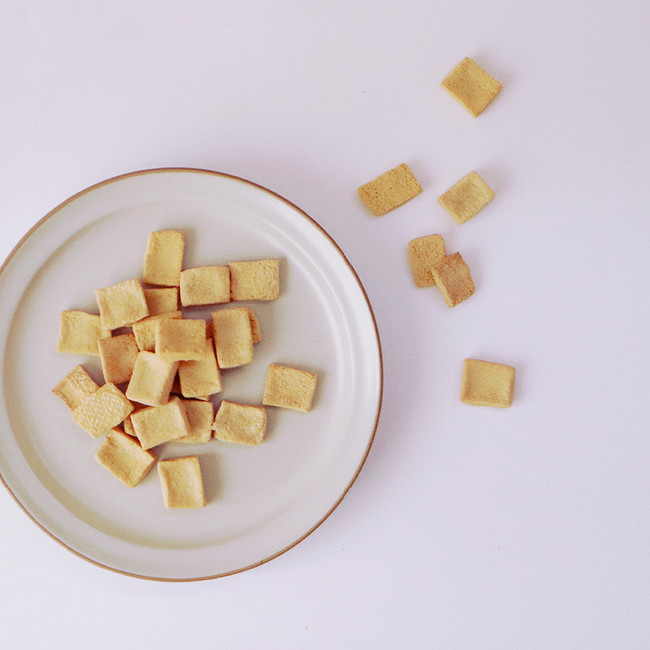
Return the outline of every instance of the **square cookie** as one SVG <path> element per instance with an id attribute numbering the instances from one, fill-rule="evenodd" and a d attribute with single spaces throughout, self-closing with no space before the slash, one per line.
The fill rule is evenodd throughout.
<path id="1" fill-rule="evenodd" d="M 206 506 L 206 498 L 198 456 L 189 456 L 162 460 L 157 463 L 164 503 L 167 508 L 201 508 Z"/>
<path id="2" fill-rule="evenodd" d="M 436 282 L 432 272 L 432 267 L 438 262 L 443 259 L 446 253 L 444 241 L 441 235 L 434 234 L 429 236 L 420 237 L 412 240 L 408 243 L 408 257 L 411 270 L 416 287 L 420 288 L 434 286 Z"/>
<path id="3" fill-rule="evenodd" d="M 150 406 L 161 406 L 167 403 L 179 362 L 166 360 L 149 351 L 140 351 L 137 356 L 133 372 L 126 391 L 126 396 L 131 400 Z"/>
<path id="4" fill-rule="evenodd" d="M 442 87 L 476 118 L 492 101 L 502 88 L 501 84 L 484 70 L 470 58 L 466 57 L 454 67 L 441 83 Z"/>
<path id="5" fill-rule="evenodd" d="M 507 365 L 475 359 L 464 359 L 460 398 L 465 404 L 506 408 L 511 406 L 513 400 L 515 377 L 515 368 Z"/>
<path id="6" fill-rule="evenodd" d="M 58 340 L 56 350 L 60 353 L 81 354 L 99 356 L 98 340 L 112 335 L 110 329 L 103 326 L 100 315 L 74 310 L 61 311 Z"/>
<path id="7" fill-rule="evenodd" d="M 199 401 L 191 399 L 182 399 L 181 401 L 186 413 L 189 425 L 189 434 L 175 441 L 182 443 L 205 443 L 210 441 L 212 437 L 212 425 L 214 418 L 214 409 L 212 403 L 208 401 Z"/>
<path id="8" fill-rule="evenodd" d="M 171 361 L 194 360 L 201 358 L 204 352 L 206 337 L 206 322 L 202 319 L 160 319 L 155 326 L 155 349 L 156 355 L 163 359 Z"/>
<path id="9" fill-rule="evenodd" d="M 317 383 L 317 376 L 312 372 L 278 364 L 270 364 L 268 369 L 262 403 L 266 405 L 286 408 L 306 412 L 310 412 Z"/>
<path id="10" fill-rule="evenodd" d="M 162 406 L 142 408 L 131 415 L 131 423 L 143 449 L 149 449 L 156 446 L 188 435 L 190 431 L 188 418 L 180 398 L 174 397 Z"/>
<path id="11" fill-rule="evenodd" d="M 217 412 L 212 428 L 217 439 L 227 442 L 256 446 L 262 443 L 266 428 L 266 411 L 263 407 L 241 404 L 223 400 Z"/>
<path id="12" fill-rule="evenodd" d="M 94 456 L 97 462 L 110 472 L 128 487 L 134 487 L 142 481 L 156 461 L 156 456 L 142 448 L 136 440 L 118 430 L 113 429 L 106 434 L 100 447 Z"/>
<path id="13" fill-rule="evenodd" d="M 178 369 L 178 375 L 181 394 L 185 397 L 200 398 L 220 392 L 222 388 L 221 378 L 212 339 L 205 339 L 202 357 L 196 360 L 180 361 Z"/>
<path id="14" fill-rule="evenodd" d="M 253 362 L 253 340 L 250 314 L 246 308 L 226 308 L 212 312 L 213 333 L 218 365 L 222 369 L 237 367 Z"/>
<path id="15" fill-rule="evenodd" d="M 132 324 L 132 327 L 139 349 L 153 352 L 155 349 L 155 340 L 156 324 L 159 320 L 170 319 L 182 319 L 182 313 L 179 309 L 175 311 L 154 315 Z"/>
<path id="16" fill-rule="evenodd" d="M 166 313 L 173 312 L 178 310 L 179 290 L 177 287 L 164 287 L 160 288 L 145 288 L 144 291 L 146 301 L 149 311 L 149 316 L 153 316 Z"/>
<path id="17" fill-rule="evenodd" d="M 207 266 L 187 269 L 183 270 L 180 275 L 180 293 L 182 306 L 208 305 L 209 304 L 226 303 L 230 301 L 230 270 L 228 266 Z"/>
<path id="18" fill-rule="evenodd" d="M 432 273 L 437 285 L 441 292 L 448 306 L 453 307 L 470 297 L 474 293 L 475 289 L 474 283 L 468 266 L 463 259 L 459 252 L 446 256 L 432 267 Z"/>
<path id="19" fill-rule="evenodd" d="M 422 192 L 422 188 L 406 164 L 402 163 L 396 167 L 382 174 L 373 180 L 358 188 L 359 197 L 375 216 L 381 216 L 407 202 Z"/>
<path id="20" fill-rule="evenodd" d="M 107 383 L 91 394 L 72 411 L 73 420 L 92 436 L 96 438 L 104 434 L 121 423 L 134 409 L 132 404 L 114 384 Z"/>
<path id="21" fill-rule="evenodd" d="M 175 230 L 162 230 L 150 233 L 148 239 L 144 258 L 143 273 L 143 281 L 148 284 L 179 287 L 180 282 L 180 274 L 182 269 L 184 249 L 184 232 Z"/>
<path id="22" fill-rule="evenodd" d="M 143 288 L 141 282 L 136 279 L 130 279 L 107 288 L 96 290 L 95 294 L 99 308 L 102 326 L 110 330 L 125 326 L 148 316 L 149 312 Z"/>
<path id="23" fill-rule="evenodd" d="M 118 384 L 128 382 L 131 378 L 136 360 L 139 350 L 135 337 L 132 333 L 125 334 L 101 339 L 99 343 L 100 358 L 105 382 Z"/>
<path id="24" fill-rule="evenodd" d="M 472 218 L 494 198 L 495 193 L 476 172 L 472 171 L 465 176 L 438 198 L 440 205 L 445 208 L 457 223 L 462 224 Z"/>
<path id="25" fill-rule="evenodd" d="M 99 386 L 88 373 L 83 366 L 77 365 L 73 370 L 64 377 L 51 391 L 58 397 L 72 410 L 78 406 L 91 394 L 98 390 Z"/>
<path id="26" fill-rule="evenodd" d="M 264 260 L 233 262 L 229 264 L 230 272 L 230 284 L 231 300 L 235 301 L 248 300 L 274 300 L 279 298 L 280 293 L 279 260 L 275 259 L 265 259 Z"/>

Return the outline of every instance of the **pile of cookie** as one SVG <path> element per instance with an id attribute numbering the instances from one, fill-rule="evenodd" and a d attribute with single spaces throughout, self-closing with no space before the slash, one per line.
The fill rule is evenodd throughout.
<path id="1" fill-rule="evenodd" d="M 469 266 L 459 252 L 447 253 L 443 237 L 439 233 L 412 239 L 407 246 L 408 257 L 415 285 L 419 288 L 437 286 L 449 307 L 455 307 L 475 294 L 475 287 Z M 466 404 L 500 407 L 509 407 L 513 401 L 515 368 L 503 364 L 473 359 L 465 359 L 463 367 L 460 398 Z M 475 117 L 481 114 L 501 90 L 501 84 L 471 59 L 465 57 L 442 81 L 441 86 Z M 375 216 L 381 216 L 402 205 L 422 192 L 422 188 L 407 165 L 403 163 L 358 188 L 359 197 Z M 463 224 L 475 216 L 495 197 L 495 193 L 476 171 L 471 171 L 441 195 L 437 200 L 458 224 Z"/>
<path id="2" fill-rule="evenodd" d="M 145 253 L 142 278 L 134 278 L 95 291 L 99 314 L 70 309 L 61 311 L 57 352 L 99 356 L 105 383 L 100 386 L 82 365 L 77 365 L 52 390 L 71 410 L 73 420 L 95 439 L 104 436 L 94 458 L 127 486 L 136 487 L 156 463 L 165 505 L 170 508 L 195 508 L 207 505 L 199 457 L 194 455 L 158 460 L 159 447 L 169 442 L 206 443 L 213 438 L 230 443 L 259 446 L 266 433 L 266 406 L 310 412 L 318 378 L 313 372 L 276 363 L 269 364 L 260 406 L 221 400 L 215 416 L 212 396 L 222 391 L 222 370 L 240 367 L 253 362 L 253 347 L 262 340 L 261 325 L 254 310 L 247 306 L 221 307 L 212 311 L 210 321 L 186 313 L 194 306 L 217 305 L 238 301 L 272 301 L 280 297 L 280 265 L 277 259 L 231 262 L 227 264 L 183 269 L 184 233 L 175 229 L 150 232 Z"/>

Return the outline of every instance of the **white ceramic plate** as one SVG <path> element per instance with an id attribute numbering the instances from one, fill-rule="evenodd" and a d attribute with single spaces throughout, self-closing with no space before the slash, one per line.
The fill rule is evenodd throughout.
<path id="1" fill-rule="evenodd" d="M 317 527 L 340 502 L 361 469 L 373 440 L 381 403 L 382 375 L 380 345 L 374 320 L 364 289 L 340 249 L 312 219 L 285 199 L 255 184 L 225 174 L 193 169 L 161 169 L 133 173 L 105 181 L 74 196 L 42 219 L 17 246 L 0 271 L 0 356 L 1 360 L 0 475 L 18 502 L 43 529 L 74 552 L 106 568 L 146 578 L 184 580 L 216 577 L 256 566 L 291 548 Z M 165 510 L 157 473 L 154 469 L 138 487 L 129 490 L 93 459 L 99 443 L 74 424 L 67 408 L 50 390 L 75 365 L 82 362 L 98 381 L 103 381 L 98 358 L 59 354 L 55 351 L 60 310 L 81 309 L 97 312 L 93 290 L 139 276 L 148 232 L 166 228 L 182 229 L 186 234 L 185 267 L 273 257 L 281 259 L 281 299 L 266 303 L 252 303 L 261 322 L 263 341 L 256 346 L 254 364 L 223 372 L 224 391 L 216 397 L 259 405 L 268 363 L 278 362 L 314 370 L 320 378 L 313 410 L 307 414 L 268 407 L 268 437 L 260 447 L 244 447 L 214 440 L 204 445 L 172 443 L 160 447 L 161 458 L 199 454 L 209 505 L 199 510 Z M 195 315 L 209 317 L 209 309 L 195 309 Z"/>

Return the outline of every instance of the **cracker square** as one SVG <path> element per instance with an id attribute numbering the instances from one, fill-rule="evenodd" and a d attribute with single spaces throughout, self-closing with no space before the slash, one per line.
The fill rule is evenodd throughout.
<path id="1" fill-rule="evenodd" d="M 253 342 L 250 315 L 245 308 L 225 308 L 212 313 L 212 319 L 217 360 L 219 367 L 223 369 L 241 366 L 253 362 Z"/>
<path id="2" fill-rule="evenodd" d="M 436 282 L 431 270 L 433 265 L 443 259 L 446 253 L 444 241 L 441 235 L 435 234 L 414 239 L 408 243 L 408 254 L 410 266 L 416 287 L 420 288 L 425 287 L 434 286 Z"/>
<path id="3" fill-rule="evenodd" d="M 222 400 L 212 426 L 216 438 L 223 441 L 254 446 L 261 444 L 264 438 L 266 427 L 266 411 L 264 407 L 248 405 Z"/>
<path id="4" fill-rule="evenodd" d="M 446 256 L 432 267 L 432 273 L 437 285 L 449 307 L 454 307 L 471 296 L 474 292 L 475 288 L 469 267 L 458 252 Z"/>
<path id="5" fill-rule="evenodd" d="M 438 198 L 439 203 L 447 210 L 457 223 L 462 224 L 474 216 L 488 204 L 495 196 L 494 192 L 476 172 L 472 171 L 451 187 Z"/>
<path id="6" fill-rule="evenodd" d="M 95 455 L 97 462 L 110 472 L 128 487 L 134 487 L 144 479 L 156 460 L 156 456 L 142 448 L 139 443 L 129 436 L 117 430 L 113 429 L 106 434 L 101 445 Z"/>
<path id="7" fill-rule="evenodd" d="M 157 322 L 155 328 L 155 351 L 158 356 L 163 359 L 175 361 L 200 359 L 204 352 L 206 337 L 206 322 L 202 319 L 162 319 Z"/>
<path id="8" fill-rule="evenodd" d="M 180 293 L 182 306 L 206 305 L 210 304 L 225 303 L 230 302 L 230 270 L 228 266 L 207 266 L 187 269 L 183 270 L 180 275 Z"/>
<path id="9" fill-rule="evenodd" d="M 490 104 L 502 88 L 501 84 L 484 70 L 470 58 L 466 57 L 452 69 L 440 85 L 475 117 L 476 117 Z"/>
<path id="10" fill-rule="evenodd" d="M 99 386 L 88 373 L 83 366 L 77 364 L 51 391 L 58 397 L 72 410 L 81 404 L 85 398 L 97 390 Z"/>
<path id="11" fill-rule="evenodd" d="M 373 180 L 358 188 L 358 193 L 361 199 L 375 216 L 381 216 L 407 202 L 422 192 L 422 188 L 406 164 L 402 163 L 396 167 L 382 174 Z"/>
<path id="12" fill-rule="evenodd" d="M 464 359 L 460 398 L 463 402 L 471 405 L 488 406 L 504 408 L 510 407 L 513 400 L 515 377 L 515 368 L 507 365 L 475 359 Z"/>
<path id="13" fill-rule="evenodd" d="M 229 266 L 230 270 L 230 284 L 231 300 L 235 301 L 242 300 L 274 300 L 280 297 L 279 259 L 264 259 L 262 260 L 231 262 Z"/>
<path id="14" fill-rule="evenodd" d="M 162 230 L 150 233 L 145 253 L 143 271 L 143 281 L 149 284 L 167 286 L 180 286 L 180 273 L 182 268 L 184 248 L 184 232 L 175 230 Z"/>
<path id="15" fill-rule="evenodd" d="M 191 399 L 182 399 L 182 404 L 185 409 L 189 425 L 189 434 L 181 438 L 177 439 L 177 442 L 186 443 L 204 443 L 209 442 L 212 437 L 212 425 L 214 418 L 214 411 L 212 403 L 208 401 L 198 401 Z"/>
<path id="16" fill-rule="evenodd" d="M 164 405 L 144 408 L 133 413 L 131 417 L 131 422 L 142 448 L 146 450 L 169 441 L 178 439 L 189 434 L 190 430 L 188 419 L 180 398 L 174 397 Z"/>
<path id="17" fill-rule="evenodd" d="M 125 326 L 148 316 L 149 312 L 141 282 L 136 279 L 130 279 L 107 288 L 96 290 L 95 293 L 103 327 L 110 330 Z"/>
<path id="18" fill-rule="evenodd" d="M 101 339 L 99 343 L 100 358 L 105 382 L 118 384 L 128 382 L 131 378 L 136 360 L 139 350 L 135 337 L 132 333 L 128 333 L 122 335 Z"/>
<path id="19" fill-rule="evenodd" d="M 173 312 L 178 310 L 179 290 L 177 287 L 165 287 L 161 288 L 144 288 L 145 299 L 149 310 L 149 316 L 153 316 L 166 313 Z"/>
<path id="20" fill-rule="evenodd" d="M 281 407 L 306 412 L 310 412 L 317 383 L 317 377 L 315 373 L 309 371 L 278 364 L 270 364 L 267 373 L 263 399 L 263 405 Z"/>
<path id="21" fill-rule="evenodd" d="M 162 460 L 157 463 L 164 503 L 167 508 L 201 508 L 206 506 L 206 498 L 198 456 L 189 456 Z"/>
<path id="22" fill-rule="evenodd" d="M 137 356 L 133 372 L 126 391 L 127 397 L 131 400 L 151 406 L 161 406 L 167 403 L 175 375 L 178 368 L 178 362 L 166 360 L 149 351 L 140 351 Z"/>
<path id="23" fill-rule="evenodd" d="M 223 388 L 212 339 L 205 339 L 202 357 L 196 360 L 184 361 L 179 362 L 178 375 L 181 394 L 185 397 L 200 398 L 220 392 Z"/>
<path id="24" fill-rule="evenodd" d="M 66 353 L 99 356 L 98 340 L 111 335 L 110 329 L 103 326 L 99 315 L 76 310 L 65 310 L 60 313 L 60 325 L 56 351 Z"/>
<path id="25" fill-rule="evenodd" d="M 139 349 L 153 352 L 155 349 L 155 340 L 156 324 L 159 320 L 168 319 L 182 319 L 182 312 L 178 310 L 174 311 L 168 312 L 152 316 L 131 324 Z"/>
<path id="26" fill-rule="evenodd" d="M 133 405 L 113 383 L 107 383 L 91 394 L 78 406 L 72 412 L 73 420 L 92 436 L 96 438 L 104 434 L 121 423 L 134 409 Z"/>

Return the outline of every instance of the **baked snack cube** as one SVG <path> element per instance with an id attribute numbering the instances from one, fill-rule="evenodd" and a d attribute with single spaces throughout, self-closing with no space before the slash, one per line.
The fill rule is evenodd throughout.
<path id="1" fill-rule="evenodd" d="M 212 403 L 208 401 L 198 401 L 191 399 L 183 399 L 181 401 L 186 413 L 189 425 L 189 434 L 176 440 L 177 442 L 186 443 L 204 443 L 209 442 L 212 437 L 212 425 L 214 418 L 214 411 Z"/>
<path id="2" fill-rule="evenodd" d="M 204 352 L 206 337 L 206 322 L 201 319 L 162 319 L 157 322 L 155 328 L 155 352 L 160 358 L 174 361 L 200 359 Z"/>
<path id="3" fill-rule="evenodd" d="M 225 308 L 212 313 L 212 319 L 214 335 L 214 341 L 218 364 L 221 369 L 232 368 L 251 363 L 253 359 L 253 342 L 250 316 L 246 308 Z"/>
<path id="4" fill-rule="evenodd" d="M 310 412 L 317 383 L 317 375 L 312 372 L 279 364 L 270 364 L 268 369 L 262 403 L 266 405 L 279 407 L 306 412 Z"/>
<path id="5" fill-rule="evenodd" d="M 130 279 L 106 288 L 96 290 L 95 294 L 99 308 L 102 326 L 110 330 L 125 326 L 148 316 L 149 312 L 143 288 L 140 280 Z"/>
<path id="6" fill-rule="evenodd" d="M 104 434 L 121 423 L 134 409 L 132 404 L 114 384 L 107 383 L 91 394 L 72 411 L 73 420 L 92 436 L 96 438 Z"/>
<path id="7" fill-rule="evenodd" d="M 133 372 L 126 391 L 126 396 L 131 400 L 150 406 L 161 406 L 167 403 L 175 375 L 178 368 L 178 361 L 171 361 L 164 359 L 149 351 L 140 351 L 137 356 Z"/>
<path id="8" fill-rule="evenodd" d="M 515 368 L 507 365 L 475 359 L 464 359 L 460 397 L 463 402 L 472 405 L 506 408 L 511 406 L 513 400 L 515 377 Z"/>
<path id="9" fill-rule="evenodd" d="M 447 210 L 457 223 L 463 224 L 474 216 L 488 204 L 495 196 L 494 192 L 476 172 L 472 171 L 455 184 L 438 198 L 439 203 Z"/>
<path id="10" fill-rule="evenodd" d="M 484 70 L 470 58 L 466 57 L 452 69 L 440 85 L 476 118 L 492 101 L 502 88 L 501 84 Z"/>
<path id="11" fill-rule="evenodd" d="M 220 392 L 222 388 L 221 378 L 212 339 L 205 339 L 202 356 L 198 360 L 180 361 L 178 369 L 178 375 L 180 392 L 185 397 L 200 398 Z"/>
<path id="12" fill-rule="evenodd" d="M 144 408 L 133 413 L 131 417 L 131 422 L 140 443 L 143 449 L 149 449 L 169 441 L 178 439 L 189 434 L 190 430 L 188 419 L 180 398 L 174 397 L 164 405 Z"/>
<path id="13" fill-rule="evenodd" d="M 148 240 L 144 258 L 143 275 L 143 281 L 149 284 L 167 286 L 179 286 L 183 260 L 184 246 L 184 232 L 175 230 L 163 230 L 150 233 Z"/>
<path id="14" fill-rule="evenodd" d="M 262 259 L 264 260 L 229 262 L 231 300 L 235 301 L 242 300 L 261 300 L 266 301 L 280 298 L 279 259 Z"/>
<path id="15" fill-rule="evenodd" d="M 100 315 L 77 310 L 65 310 L 60 313 L 60 324 L 56 352 L 99 356 L 98 340 L 112 335 L 110 329 L 103 326 Z"/>
<path id="16" fill-rule="evenodd" d="M 448 306 L 453 307 L 470 297 L 474 293 L 475 287 L 469 268 L 458 251 L 450 255 L 447 255 L 432 267 L 432 273 L 437 285 L 441 292 Z"/>
<path id="17" fill-rule="evenodd" d="M 207 266 L 187 269 L 180 272 L 180 290 L 181 304 L 185 306 L 206 305 L 210 304 L 225 303 L 230 302 L 230 270 L 228 266 Z"/>
<path id="18" fill-rule="evenodd" d="M 156 456 L 142 448 L 138 442 L 129 436 L 117 430 L 113 429 L 107 433 L 95 455 L 97 462 L 110 472 L 128 487 L 134 487 L 142 481 L 156 461 Z"/>
<path id="19" fill-rule="evenodd" d="M 161 320 L 168 319 L 182 319 L 182 312 L 178 310 L 155 315 L 132 324 L 132 329 L 136 339 L 139 349 L 153 352 L 155 349 L 155 341 L 156 323 Z"/>
<path id="20" fill-rule="evenodd" d="M 262 443 L 266 429 L 266 410 L 262 407 L 243 404 L 222 400 L 212 426 L 215 438 L 227 442 L 256 446 Z"/>
<path id="21" fill-rule="evenodd" d="M 361 199 L 375 216 L 381 216 L 407 202 L 422 192 L 422 188 L 406 164 L 402 163 L 396 167 L 382 174 L 373 180 L 358 188 L 358 193 Z"/>
<path id="22" fill-rule="evenodd" d="M 252 338 L 253 344 L 259 343 L 262 339 L 261 328 L 259 320 L 254 310 L 250 308 L 246 308 L 250 318 Z"/>
<path id="23" fill-rule="evenodd" d="M 408 257 L 411 270 L 416 287 L 420 288 L 434 286 L 436 282 L 432 272 L 432 267 L 445 257 L 446 253 L 444 241 L 442 235 L 434 234 L 413 239 L 408 244 Z"/>
<path id="24" fill-rule="evenodd" d="M 138 355 L 139 350 L 135 337 L 132 333 L 125 334 L 106 338 L 99 341 L 100 358 L 105 382 L 118 384 L 128 382 L 131 378 L 136 359 Z"/>
<path id="25" fill-rule="evenodd" d="M 166 313 L 173 312 L 178 310 L 179 291 L 178 287 L 163 287 L 161 288 L 145 288 L 144 293 L 149 312 L 149 316 L 153 316 Z"/>
<path id="26" fill-rule="evenodd" d="M 159 474 L 164 503 L 167 508 L 201 508 L 206 506 L 206 497 L 198 456 L 189 456 L 162 460 L 158 462 L 157 466 Z"/>
<path id="27" fill-rule="evenodd" d="M 51 391 L 58 397 L 72 410 L 78 406 L 91 394 L 98 390 L 99 386 L 88 373 L 83 366 L 77 364 Z"/>

